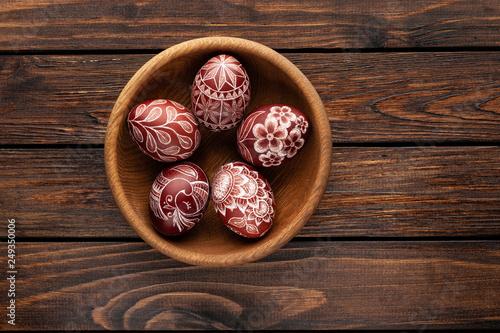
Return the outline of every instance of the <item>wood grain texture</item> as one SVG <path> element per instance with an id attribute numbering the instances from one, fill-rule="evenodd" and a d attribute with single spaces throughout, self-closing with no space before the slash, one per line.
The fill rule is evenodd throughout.
<path id="1" fill-rule="evenodd" d="M 317 210 L 297 237 L 419 237 L 424 236 L 457 237 L 499 237 L 500 230 L 500 147 L 436 147 L 387 148 L 382 147 L 364 148 L 360 147 L 334 148 L 330 179 L 325 193 Z M 71 147 L 66 149 L 17 149 L 0 151 L 0 185 L 1 197 L 0 214 L 9 218 L 15 218 L 19 226 L 18 237 L 118 237 L 137 238 L 118 210 L 110 194 L 104 171 L 103 150 Z M 0 235 L 6 236 L 6 229 L 0 229 Z"/>
<path id="2" fill-rule="evenodd" d="M 3 216 L 16 219 L 18 228 L 15 234 L 19 237 L 105 237 L 118 235 L 122 237 L 136 237 L 133 231 L 123 219 L 114 202 L 107 183 L 104 168 L 104 158 L 102 149 L 95 150 L 75 147 L 59 150 L 1 150 L 1 157 L 0 174 L 2 193 L 0 209 Z M 1 235 L 6 236 L 6 230 L 2 230 Z"/>
<path id="3" fill-rule="evenodd" d="M 381 148 L 334 148 L 333 161 L 329 185 L 321 203 L 308 225 L 311 231 L 317 226 L 326 234 L 337 234 L 337 230 L 342 230 L 342 235 L 359 236 L 440 236 L 444 237 L 486 235 L 500 235 L 500 170 L 497 165 L 500 161 L 500 147 L 428 147 Z"/>
<path id="4" fill-rule="evenodd" d="M 0 330 L 192 329 L 280 330 L 333 329 L 427 330 L 432 329 L 498 329 L 500 325 L 500 77 L 500 2 L 488 0 L 347 1 L 343 0 L 298 1 L 199 0 L 183 1 L 7 0 L 0 5 L 0 215 L 16 221 L 16 327 L 6 324 L 6 298 L 0 298 Z M 147 61 L 162 50 L 189 39 L 222 35 L 246 38 L 279 50 L 305 74 L 319 93 L 326 108 L 331 128 L 333 160 L 328 186 L 318 208 L 297 237 L 276 252 L 256 262 L 229 268 L 193 267 L 160 254 L 140 239 L 125 221 L 112 198 L 105 178 L 103 144 L 108 119 L 117 97 L 133 74 Z M 0 279 L 0 291 L 8 291 L 8 280 Z M 6 240 L 7 228 L 0 228 L 0 238 Z"/>
<path id="5" fill-rule="evenodd" d="M 496 52 L 427 52 L 423 53 L 393 53 L 285 54 L 309 79 L 323 100 L 330 121 L 333 143 L 396 142 L 411 142 L 417 146 L 450 142 L 498 142 L 500 137 L 500 58 Z M 0 144 L 103 144 L 109 114 L 119 94 L 133 74 L 154 55 L 87 55 L 63 56 L 48 55 L 44 56 L 0 56 Z"/>
<path id="6" fill-rule="evenodd" d="M 1 69 L 0 94 L 2 109 L 0 116 L 5 125 L 2 131 L 1 143 L 5 144 L 26 143 L 92 144 L 104 142 L 105 131 L 110 112 L 120 92 L 130 78 L 151 56 L 143 56 L 140 63 L 133 57 L 127 60 L 113 56 L 90 56 L 83 59 L 79 56 L 14 56 L 0 56 Z"/>
<path id="7" fill-rule="evenodd" d="M 424 0 L 410 1 L 386 0 L 368 4 L 364 1 L 327 0 L 304 3 L 300 1 L 273 1 L 272 5 L 265 1 L 191 1 L 188 7 L 181 1 L 111 1 L 53 0 L 41 2 L 32 0 L 23 2 L 9 1 L 0 10 L 0 50 L 18 51 L 59 50 L 163 49 L 186 40 L 204 36 L 217 36 L 224 35 L 251 39 L 274 48 L 330 48 L 439 47 L 500 46 L 500 41 L 497 37 L 500 30 L 500 5 L 494 1 L 443 0 L 430 2 Z"/>
<path id="8" fill-rule="evenodd" d="M 330 242 L 324 240 L 315 242 L 292 242 L 264 260 L 231 268 L 208 268 L 189 266 L 168 258 L 142 243 L 18 243 L 16 293 L 16 326 L 8 329 L 53 330 L 125 329 L 295 329 L 391 329 L 494 328 L 500 326 L 500 298 L 500 245 L 496 242 L 480 241 L 468 242 Z M 0 286 L 4 291 L 8 281 L 2 280 Z M 5 319 L 0 327 L 7 328 Z"/>

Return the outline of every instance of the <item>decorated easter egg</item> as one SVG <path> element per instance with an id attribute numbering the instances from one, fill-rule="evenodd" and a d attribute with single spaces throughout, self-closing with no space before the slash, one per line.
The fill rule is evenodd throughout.
<path id="1" fill-rule="evenodd" d="M 180 104 L 174 101 L 162 99 L 156 99 L 143 102 L 135 106 L 129 113 L 127 120 L 128 129 L 134 141 L 143 152 L 150 157 L 158 161 L 165 162 L 173 162 L 185 159 L 191 156 L 198 147 L 200 143 L 201 137 L 197 120 L 187 108 Z"/>
<path id="2" fill-rule="evenodd" d="M 273 193 L 269 183 L 256 169 L 242 162 L 233 162 L 225 164 L 219 168 L 214 176 L 212 183 L 212 200 L 215 210 L 222 221 L 230 230 L 242 236 L 250 238 L 255 238 L 260 237 L 267 233 L 273 222 L 275 214 L 275 202 Z"/>
<path id="3" fill-rule="evenodd" d="M 213 131 L 219 131 L 231 129 L 239 123 L 245 114 L 250 98 L 250 81 L 246 71 L 242 64 L 234 57 L 226 54 L 222 54 L 209 59 L 197 73 L 194 80 L 191 91 L 191 102 L 193 112 L 201 124 Z"/>
<path id="4" fill-rule="evenodd" d="M 282 164 L 293 158 L 304 145 L 310 133 L 310 123 L 306 115 L 301 111 L 296 108 L 290 106 L 279 104 L 273 104 L 260 107 L 251 112 L 243 121 L 239 127 L 237 133 L 237 149 L 241 156 L 248 162 L 256 166 L 269 167 L 274 167 Z"/>
<path id="5" fill-rule="evenodd" d="M 150 217 L 156 229 L 161 233 L 167 235 L 178 235 L 184 233 L 192 228 L 202 217 L 208 205 L 209 199 L 209 182 L 205 173 L 200 167 L 193 163 L 189 162 L 180 162 L 161 171 L 154 181 L 150 193 L 149 199 Z"/>

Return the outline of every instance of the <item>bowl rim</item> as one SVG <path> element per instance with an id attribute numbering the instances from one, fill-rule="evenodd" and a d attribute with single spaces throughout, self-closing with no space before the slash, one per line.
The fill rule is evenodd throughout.
<path id="1" fill-rule="evenodd" d="M 325 191 L 329 178 L 332 155 L 332 147 L 331 130 L 328 118 L 322 100 L 314 87 L 307 78 L 293 63 L 280 53 L 260 43 L 246 39 L 235 37 L 218 36 L 216 37 L 204 37 L 188 40 L 172 46 L 155 55 L 148 61 L 133 75 L 119 95 L 110 114 L 105 135 L 104 156 L 105 170 L 111 193 L 121 213 L 131 227 L 144 241 L 157 250 L 174 259 L 193 265 L 216 267 L 237 265 L 258 260 L 274 252 L 290 241 L 302 228 L 308 221 L 316 209 Z M 318 168 L 318 174 L 311 186 L 315 188 L 311 190 L 312 196 L 308 199 L 314 204 L 308 205 L 302 213 L 303 218 L 299 221 L 291 224 L 284 231 L 285 237 L 263 238 L 262 246 L 257 246 L 242 253 L 238 251 L 221 255 L 216 254 L 204 255 L 197 252 L 191 252 L 171 246 L 165 242 L 161 242 L 162 238 L 146 232 L 141 227 L 141 219 L 126 198 L 124 188 L 115 172 L 118 168 L 117 154 L 119 123 L 124 116 L 119 112 L 129 93 L 149 75 L 159 70 L 161 66 L 170 60 L 191 52 L 196 45 L 199 49 L 200 45 L 205 50 L 212 51 L 230 52 L 235 49 L 239 52 L 248 52 L 265 59 L 282 70 L 287 72 L 288 76 L 293 77 L 295 83 L 302 91 L 315 116 L 319 118 L 320 128 L 314 128 L 320 132 L 329 134 L 321 136 L 319 165 L 327 165 L 328 167 Z"/>

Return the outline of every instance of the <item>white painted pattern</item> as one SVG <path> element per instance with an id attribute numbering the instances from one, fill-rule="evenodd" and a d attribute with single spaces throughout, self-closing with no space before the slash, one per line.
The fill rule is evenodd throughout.
<path id="1" fill-rule="evenodd" d="M 200 70 L 197 74 L 194 80 L 191 99 L 193 111 L 199 122 L 208 128 L 214 131 L 226 130 L 232 128 L 237 125 L 242 118 L 248 106 L 250 98 L 250 81 L 245 69 L 238 60 L 231 56 L 227 55 L 220 55 L 210 59 Z"/>
<path id="2" fill-rule="evenodd" d="M 258 165 L 260 164 L 266 167 L 277 166 L 281 164 L 285 158 L 292 158 L 305 143 L 303 136 L 307 131 L 309 125 L 307 120 L 302 116 L 297 116 L 289 106 L 272 106 L 263 123 L 256 123 L 256 119 L 267 111 L 255 111 L 246 119 L 239 130 L 238 142 L 238 146 L 243 157 L 252 164 Z M 258 153 L 257 157 L 260 162 L 255 161 L 247 147 L 247 142 Z"/>
<path id="3" fill-rule="evenodd" d="M 196 120 L 190 112 L 182 105 L 176 102 L 168 100 L 159 99 L 139 104 L 136 108 L 135 115 L 129 119 L 128 124 L 129 130 L 141 150 L 147 155 L 164 162 L 172 162 L 188 158 L 196 149 L 200 145 L 201 138 Z M 147 117 L 142 117 L 143 113 L 149 109 Z"/>
<path id="4" fill-rule="evenodd" d="M 199 170 L 190 163 L 186 162 L 181 164 L 171 167 L 165 172 L 160 173 L 153 184 L 149 199 L 150 207 L 153 213 L 156 217 L 165 221 L 171 221 L 175 227 L 181 232 L 194 226 L 194 224 L 200 220 L 205 210 L 209 195 L 209 187 L 208 180 L 204 181 L 206 175 L 201 175 Z"/>
<path id="5" fill-rule="evenodd" d="M 262 223 L 270 224 L 273 221 L 275 213 L 273 206 L 274 199 L 273 194 L 269 186 L 264 180 L 260 178 L 258 172 L 254 170 L 250 170 L 245 164 L 236 162 L 237 163 L 228 163 L 221 167 L 214 177 L 212 184 L 212 195 L 214 207 L 217 213 L 225 217 L 233 216 L 228 219 L 228 224 L 238 228 L 245 228 L 246 232 L 253 234 L 260 234 L 259 227 Z"/>

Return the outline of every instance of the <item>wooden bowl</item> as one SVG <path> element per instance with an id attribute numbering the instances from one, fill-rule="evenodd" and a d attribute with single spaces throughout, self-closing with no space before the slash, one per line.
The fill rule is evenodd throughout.
<path id="1" fill-rule="evenodd" d="M 110 188 L 119 209 L 130 225 L 143 240 L 159 251 L 173 258 L 193 265 L 214 266 L 229 266 L 254 261 L 272 253 L 284 245 L 298 233 L 312 215 L 324 192 L 330 172 L 332 147 L 330 126 L 321 99 L 307 78 L 286 58 L 273 50 L 258 43 L 238 38 L 220 37 L 211 37 L 191 40 L 174 46 L 153 57 L 132 77 L 119 96 L 110 116 L 105 139 L 105 166 Z M 165 98 L 179 102 L 191 110 L 190 89 L 196 73 L 207 60 L 221 52 L 235 56 L 245 67 L 250 78 L 252 91 L 250 104 L 247 113 L 260 106 L 268 104 L 288 104 L 301 110 L 309 117 L 311 124 L 311 134 L 304 146 L 294 158 L 286 164 L 275 168 L 259 169 L 270 182 L 275 196 L 276 212 L 273 226 L 266 235 L 258 239 L 246 239 L 230 231 L 219 219 L 211 202 L 201 221 L 191 230 L 180 236 L 164 236 L 156 231 L 149 217 L 148 200 L 150 190 L 156 175 L 169 164 L 155 161 L 142 153 L 132 140 L 127 128 L 126 119 L 128 113 L 136 104 L 150 99 Z M 188 160 L 200 166 L 207 174 L 211 182 L 217 169 L 226 162 L 243 160 L 236 151 L 236 129 L 218 133 L 210 132 L 200 125 L 202 137 L 200 148 Z"/>

